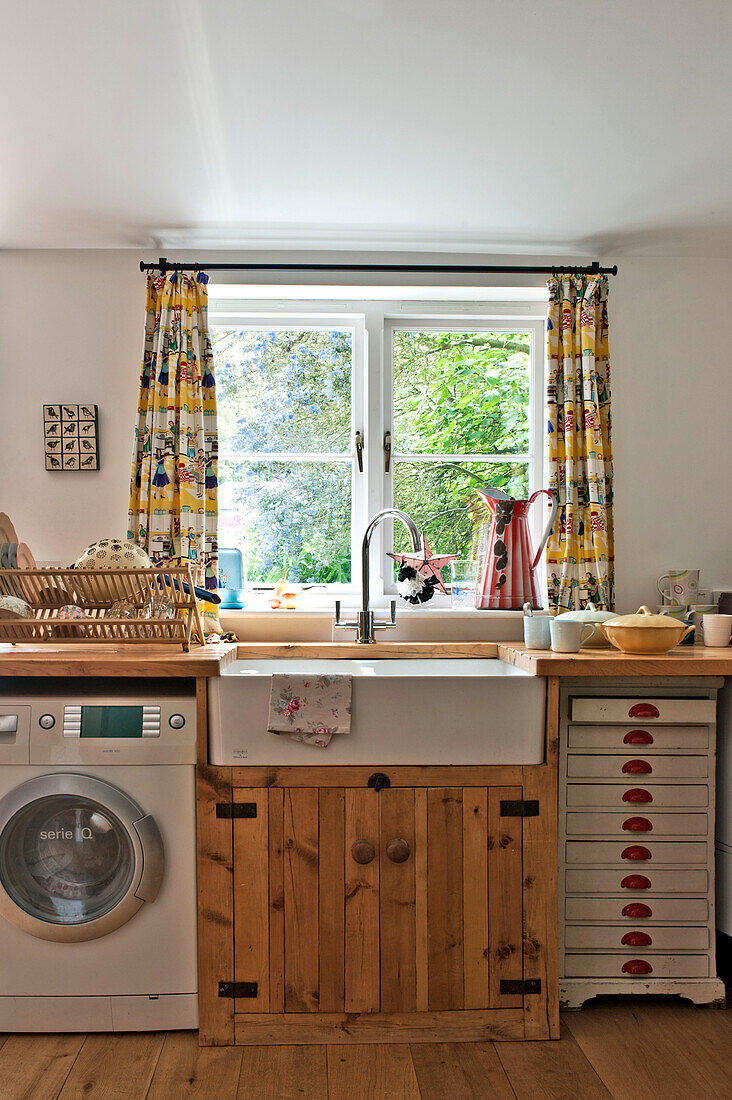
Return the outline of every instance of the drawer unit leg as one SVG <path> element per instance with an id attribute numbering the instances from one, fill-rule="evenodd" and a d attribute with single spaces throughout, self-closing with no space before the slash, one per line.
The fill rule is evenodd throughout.
<path id="1" fill-rule="evenodd" d="M 641 979 L 632 981 L 617 979 L 568 979 L 560 977 L 559 988 L 559 999 L 560 1009 L 564 1011 L 580 1009 L 585 1002 L 599 995 L 615 994 L 624 995 L 654 995 L 665 994 L 679 996 L 696 1004 L 722 1008 L 726 1008 L 726 993 L 724 984 L 718 977 L 698 980 L 661 980 Z"/>

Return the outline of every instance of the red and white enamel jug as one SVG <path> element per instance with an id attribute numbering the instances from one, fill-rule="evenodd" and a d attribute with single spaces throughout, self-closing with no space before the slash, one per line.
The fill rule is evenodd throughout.
<path id="1" fill-rule="evenodd" d="M 476 607 L 480 609 L 521 609 L 526 602 L 536 609 L 542 606 L 536 567 L 552 529 L 557 509 L 557 498 L 551 490 L 542 489 L 535 492 L 528 500 L 498 499 L 475 490 L 491 514 L 490 527 L 483 566 L 476 596 Z M 552 503 L 551 513 L 542 536 L 538 551 L 534 554 L 529 531 L 528 516 L 531 505 L 542 494 L 548 495 Z"/>

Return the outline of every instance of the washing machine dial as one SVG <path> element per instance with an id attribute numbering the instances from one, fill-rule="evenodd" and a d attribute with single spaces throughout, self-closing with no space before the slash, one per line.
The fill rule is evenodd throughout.
<path id="1" fill-rule="evenodd" d="M 39 717 L 39 726 L 45 730 L 49 730 L 53 728 L 55 724 L 55 717 L 51 714 L 45 714 Z"/>
<path id="2" fill-rule="evenodd" d="M 185 724 L 185 719 L 183 715 L 177 714 L 172 714 L 169 719 L 169 725 L 174 729 L 179 729 L 183 728 Z"/>

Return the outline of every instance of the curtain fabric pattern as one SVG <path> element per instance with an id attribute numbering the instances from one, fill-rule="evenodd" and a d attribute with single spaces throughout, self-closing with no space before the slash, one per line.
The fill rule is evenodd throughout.
<path id="1" fill-rule="evenodd" d="M 549 488 L 557 493 L 559 508 L 546 553 L 549 606 L 561 610 L 582 608 L 589 601 L 608 610 L 614 609 L 614 567 L 612 462 L 607 297 L 607 276 L 562 275 L 548 280 L 550 302 L 547 324 Z"/>
<path id="2" fill-rule="evenodd" d="M 192 277 L 180 272 L 147 277 L 146 326 L 132 467 L 128 528 L 128 536 L 145 549 L 155 564 L 190 563 L 194 571 L 204 572 L 207 589 L 217 588 L 217 413 L 212 348 L 208 328 L 206 275 Z"/>

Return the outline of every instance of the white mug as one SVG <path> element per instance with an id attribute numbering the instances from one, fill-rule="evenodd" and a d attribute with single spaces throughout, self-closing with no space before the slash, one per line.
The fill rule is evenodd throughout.
<path id="1" fill-rule="evenodd" d="M 732 615 L 720 614 L 706 614 L 702 615 L 703 623 L 703 635 L 704 645 L 710 647 L 724 647 L 729 645 L 732 634 Z"/>
<path id="2" fill-rule="evenodd" d="M 594 625 L 590 623 L 584 623 L 580 621 L 561 619 L 552 619 L 550 625 L 551 647 L 552 651 L 569 653 L 578 652 L 582 643 L 594 633 Z"/>
<path id="3" fill-rule="evenodd" d="M 544 614 L 535 614 L 528 616 L 524 616 L 523 622 L 524 632 L 524 642 L 527 649 L 540 650 L 547 650 L 551 648 L 550 626 L 551 616 Z"/>

